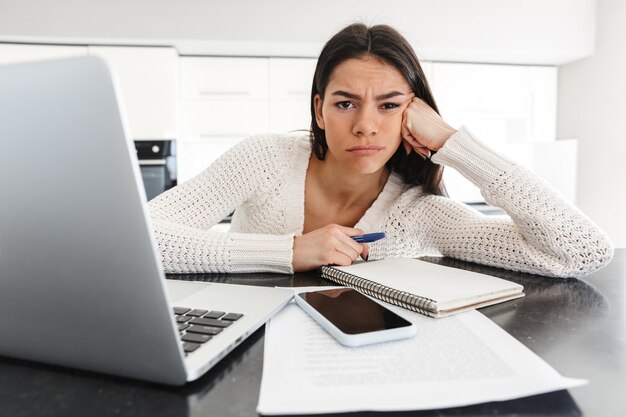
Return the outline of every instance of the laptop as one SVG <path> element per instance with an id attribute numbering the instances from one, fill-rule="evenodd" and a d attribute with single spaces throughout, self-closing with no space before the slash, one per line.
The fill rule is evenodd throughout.
<path id="1" fill-rule="evenodd" d="M 289 302 L 294 293 L 291 289 L 166 280 L 151 227 L 134 146 L 127 136 L 123 112 L 113 77 L 104 62 L 94 56 L 0 66 L 0 355 L 173 385 L 181 385 L 202 375 Z"/>

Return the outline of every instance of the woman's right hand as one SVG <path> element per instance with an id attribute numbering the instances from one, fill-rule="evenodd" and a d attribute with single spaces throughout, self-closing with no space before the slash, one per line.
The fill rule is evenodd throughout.
<path id="1" fill-rule="evenodd" d="M 362 259 L 367 259 L 368 245 L 355 242 L 351 237 L 365 233 L 362 230 L 334 224 L 331 224 L 294 238 L 293 260 L 292 262 L 293 270 L 297 272 L 313 270 L 323 265 L 338 265 L 345 266 L 350 265 L 361 255 Z"/>
<path id="2" fill-rule="evenodd" d="M 414 97 L 404 111 L 402 123 L 402 135 L 404 147 L 409 154 L 411 149 L 423 157 L 430 158 L 432 151 L 438 151 L 445 143 L 456 131 L 442 119 L 440 115 L 431 108 L 426 102 L 419 98 Z"/>

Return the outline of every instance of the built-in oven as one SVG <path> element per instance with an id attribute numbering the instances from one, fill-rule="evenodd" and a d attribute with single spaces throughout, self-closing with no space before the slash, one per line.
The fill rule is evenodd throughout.
<path id="1" fill-rule="evenodd" d="M 143 139 L 134 141 L 144 186 L 148 200 L 152 199 L 163 192 L 177 185 L 176 149 L 176 143 L 174 139 L 162 140 L 156 140 Z"/>

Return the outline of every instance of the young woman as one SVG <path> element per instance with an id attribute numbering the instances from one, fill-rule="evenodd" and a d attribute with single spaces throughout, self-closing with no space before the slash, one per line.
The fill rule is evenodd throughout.
<path id="1" fill-rule="evenodd" d="M 167 273 L 270 271 L 288 273 L 309 270 L 328 264 L 349 265 L 359 257 L 368 260 L 437 254 L 504 268 L 555 277 L 581 277 L 609 263 L 614 250 L 603 232 L 534 174 L 488 149 L 465 127 L 456 130 L 442 120 L 414 51 L 402 36 L 389 26 L 352 24 L 330 39 L 319 56 L 311 90 L 311 134 L 299 138 L 275 134 L 256 136 L 231 149 L 198 176 L 150 201 L 150 207 L 157 240 Z M 441 180 L 443 165 L 457 170 L 480 188 L 487 202 L 505 210 L 511 218 L 490 218 L 446 197 Z M 379 231 L 386 231 L 387 237 L 371 245 L 356 243 L 350 236 Z M 228 234 L 208 230 L 231 211 L 236 210 Z"/>

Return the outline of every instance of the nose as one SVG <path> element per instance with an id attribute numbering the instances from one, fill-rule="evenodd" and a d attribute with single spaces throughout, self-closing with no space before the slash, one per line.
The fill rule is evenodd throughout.
<path id="1" fill-rule="evenodd" d="M 363 106 L 356 112 L 354 121 L 353 126 L 353 134 L 357 136 L 367 136 L 374 135 L 378 132 L 379 128 L 379 115 L 376 109 L 372 109 L 367 106 Z"/>

